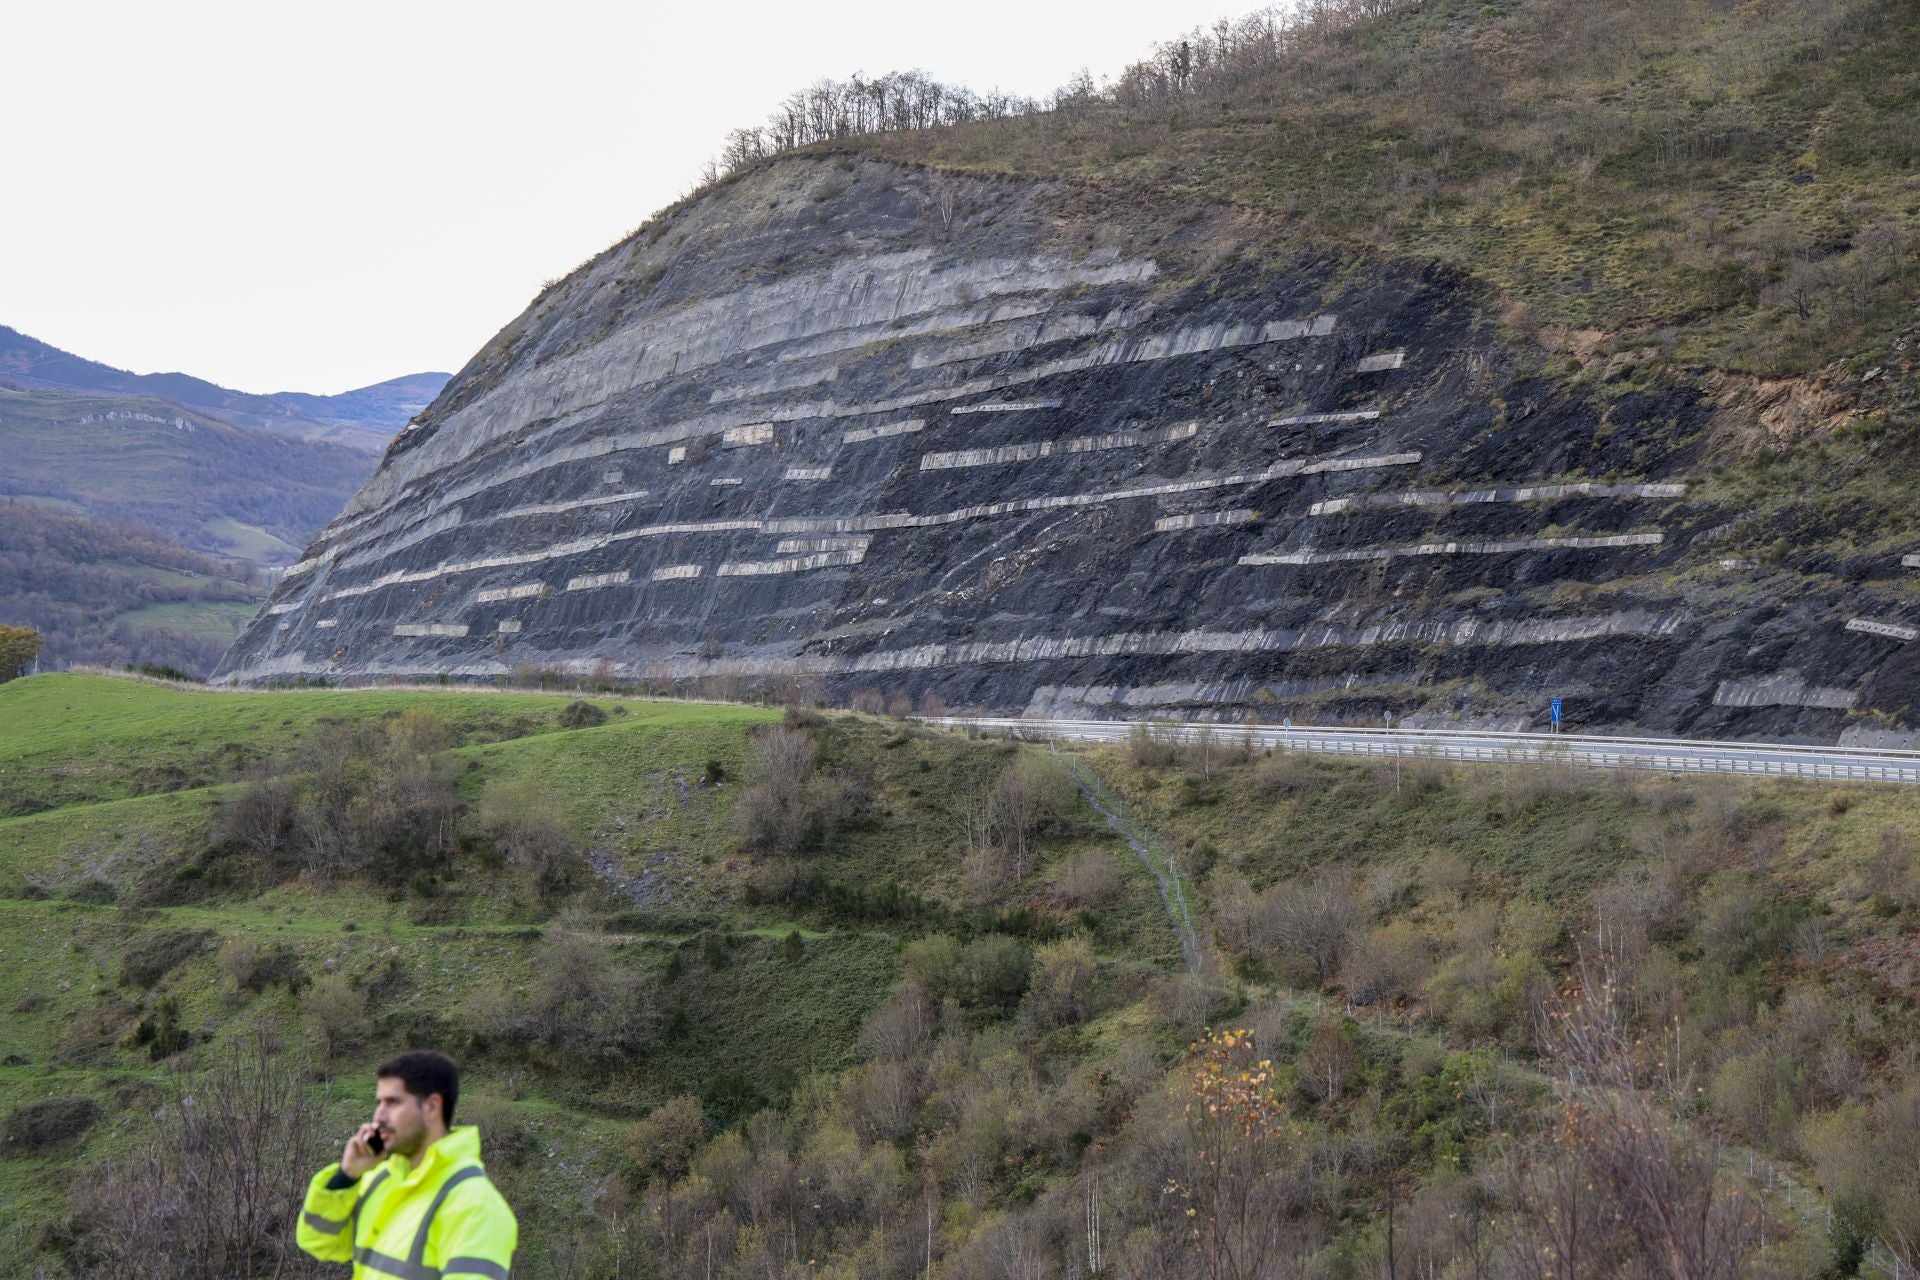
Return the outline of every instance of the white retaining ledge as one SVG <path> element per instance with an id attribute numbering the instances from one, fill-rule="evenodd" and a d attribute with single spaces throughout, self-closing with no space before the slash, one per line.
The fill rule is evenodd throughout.
<path id="1" fill-rule="evenodd" d="M 1124 432 L 1054 441 L 1027 442 L 1002 446 L 924 454 L 919 463 L 919 470 L 952 469 L 1027 461 L 1058 455 L 1066 455 L 1177 442 L 1193 438 L 1201 428 L 1201 423 L 1194 422 L 1155 432 Z"/>
<path id="2" fill-rule="evenodd" d="M 601 479 L 603 483 L 617 484 L 624 482 L 624 471 L 620 469 L 612 469 L 603 472 Z"/>
<path id="3" fill-rule="evenodd" d="M 781 539 L 776 546 L 776 553 L 782 556 L 833 551 L 866 550 L 872 541 L 869 536 L 824 536 L 820 537 L 798 537 Z"/>
<path id="4" fill-rule="evenodd" d="M 957 406 L 950 410 L 951 415 L 961 415 L 979 413 L 1003 413 L 1062 408 L 1062 401 L 1055 399 L 997 402 Z"/>
<path id="5" fill-rule="evenodd" d="M 1007 326 L 1000 331 L 985 337 L 935 348 L 923 346 L 914 351 L 909 362 L 911 369 L 920 370 L 1008 353 L 1077 338 L 1091 337 L 1106 329 L 1131 327 L 1142 317 L 1136 312 L 1114 310 L 1103 316 L 1069 314 L 1048 316 L 1033 324 Z"/>
<path id="6" fill-rule="evenodd" d="M 1356 422 L 1377 420 L 1382 416 L 1379 410 L 1318 413 L 1283 417 L 1270 420 L 1269 426 L 1304 426 L 1348 424 Z"/>
<path id="7" fill-rule="evenodd" d="M 1920 553 L 1903 555 L 1901 561 L 1902 567 L 1916 568 L 1920 568 Z"/>
<path id="8" fill-rule="evenodd" d="M 717 570 L 717 576 L 760 576 L 800 572 L 833 567 L 857 565 L 865 558 L 866 550 L 862 548 L 824 552 L 778 560 L 722 563 Z"/>
<path id="9" fill-rule="evenodd" d="M 774 437 L 774 429 L 772 423 L 757 423 L 724 428 L 722 432 L 722 446 L 727 447 L 737 447 L 770 444 Z"/>
<path id="10" fill-rule="evenodd" d="M 268 606 L 263 612 L 268 616 L 279 616 L 295 611 L 301 607 L 301 601 L 295 600 L 293 601 L 284 601 Z"/>
<path id="11" fill-rule="evenodd" d="M 297 562 L 283 570 L 280 576 L 281 581 L 304 574 L 334 560 L 339 552 L 330 550 L 324 554 Z"/>
<path id="12" fill-rule="evenodd" d="M 469 626 L 465 624 L 399 624 L 394 627 L 392 634 L 397 637 L 465 637 L 469 632 Z"/>
<path id="13" fill-rule="evenodd" d="M 788 467 L 781 478 L 785 481 L 802 482 L 824 481 L 831 479 L 832 471 L 831 465 L 821 467 Z"/>
<path id="14" fill-rule="evenodd" d="M 976 519 L 1260 484 L 1298 476 L 1367 470 L 1419 464 L 1423 454 L 1411 451 L 1387 455 L 1342 457 L 1309 462 L 1295 458 L 1258 471 L 1081 494 L 1044 497 L 975 506 L 933 514 L 886 513 L 867 516 L 831 517 L 748 518 L 664 523 L 571 540 L 535 550 L 461 562 L 444 562 L 426 569 L 389 572 L 367 582 L 342 587 L 326 594 L 325 600 L 357 597 L 391 586 L 420 582 L 477 570 L 525 566 L 600 550 L 631 539 L 668 535 L 731 532 L 763 532 L 777 534 L 842 534 L 934 527 Z"/>
<path id="15" fill-rule="evenodd" d="M 717 487 L 738 486 L 744 483 L 742 477 L 716 477 L 709 481 L 709 487 Z"/>
<path id="16" fill-rule="evenodd" d="M 625 570 L 572 577 L 567 583 L 566 590 L 573 591 L 596 589 L 609 586 L 625 584 L 630 580 L 630 572 Z"/>
<path id="17" fill-rule="evenodd" d="M 508 509 L 495 515 L 492 519 L 508 519 L 561 513 L 613 504 L 639 501 L 649 497 L 650 490 L 641 489 L 585 498 L 527 505 Z"/>
<path id="18" fill-rule="evenodd" d="M 1862 618 L 1855 618 L 1848 621 L 1844 627 L 1848 631 L 1874 635 L 1906 642 L 1920 639 L 1920 630 L 1903 625 Z"/>
<path id="19" fill-rule="evenodd" d="M 1155 533 L 1182 531 L 1199 528 L 1230 525 L 1252 524 L 1260 519 L 1259 513 L 1250 509 L 1230 509 L 1216 512 L 1194 513 L 1164 517 L 1156 520 L 1154 527 Z"/>
<path id="20" fill-rule="evenodd" d="M 1396 370 L 1403 367 L 1406 354 L 1404 350 L 1374 354 L 1361 359 L 1354 368 L 1354 373 L 1363 374 Z"/>
<path id="21" fill-rule="evenodd" d="M 1766 676 L 1723 680 L 1717 685 L 1713 700 L 1715 706 L 1734 707 L 1794 706 L 1818 709 L 1849 710 L 1857 703 L 1858 693 L 1849 689 L 1809 685 L 1798 672 L 1786 671 Z"/>
<path id="22" fill-rule="evenodd" d="M 924 419 L 911 419 L 867 428 L 846 429 L 842 434 L 842 444 L 862 443 L 878 439 L 921 432 L 925 427 Z"/>
<path id="23" fill-rule="evenodd" d="M 651 582 L 698 579 L 704 570 L 700 564 L 680 564 L 655 568 L 649 576 Z"/>
<path id="24" fill-rule="evenodd" d="M 878 323 L 832 331 L 817 337 L 792 343 L 775 357 L 779 363 L 813 359 L 881 342 L 966 330 L 982 325 L 996 325 L 1048 314 L 1054 309 L 1050 302 L 1021 300 L 945 310 L 909 321 L 905 316 Z"/>
<path id="25" fill-rule="evenodd" d="M 335 618 L 328 618 L 316 621 L 313 626 L 317 629 L 332 629 L 336 627 L 338 620 Z"/>
<path id="26" fill-rule="evenodd" d="M 638 664 L 646 676 L 850 674 L 1117 656 L 1170 656 L 1213 653 L 1264 653 L 1401 644 L 1428 646 L 1523 646 L 1577 642 L 1617 636 L 1664 637 L 1675 633 L 1689 620 L 1685 614 L 1630 611 L 1589 617 L 1494 622 L 1475 618 L 1349 626 L 1328 625 L 1289 630 L 1123 632 L 1091 636 L 1041 637 L 931 645 L 847 655 L 822 653 L 715 659 L 669 658 Z"/>
<path id="27" fill-rule="evenodd" d="M 1558 549 L 1596 549 L 1660 544 L 1664 537 L 1662 533 L 1650 533 L 1580 537 L 1531 538 L 1502 541 L 1458 541 L 1417 544 L 1398 547 L 1322 552 L 1255 553 L 1240 557 L 1238 564 L 1250 566 L 1285 565 L 1307 565 L 1348 561 L 1383 560 L 1404 556 L 1497 554 Z"/>
<path id="28" fill-rule="evenodd" d="M 669 447 L 667 461 L 669 466 L 684 464 L 688 451 L 686 446 L 682 445 Z"/>
<path id="29" fill-rule="evenodd" d="M 499 634 L 519 634 L 522 629 L 522 621 L 515 619 L 508 619 L 499 621 L 497 628 Z"/>
<path id="30" fill-rule="evenodd" d="M 487 589 L 476 592 L 474 598 L 475 603 L 489 603 L 538 597 L 549 591 L 545 582 L 535 582 L 504 588 Z"/>
<path id="31" fill-rule="evenodd" d="M 1449 506 L 1494 503 L 1543 501 L 1577 496 L 1647 498 L 1675 498 L 1685 496 L 1687 485 L 1678 483 L 1648 484 L 1610 484 L 1591 482 L 1463 490 L 1431 490 L 1368 494 L 1316 502 L 1309 508 L 1308 516 L 1321 516 L 1359 509 L 1401 506 Z"/>

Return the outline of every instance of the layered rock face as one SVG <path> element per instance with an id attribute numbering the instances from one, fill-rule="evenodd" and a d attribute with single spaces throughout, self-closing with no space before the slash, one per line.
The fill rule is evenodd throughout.
<path id="1" fill-rule="evenodd" d="M 223 678 L 502 677 L 524 667 L 609 668 L 628 680 L 717 682 L 722 692 L 803 680 L 842 700 L 862 690 L 961 707 L 1053 714 L 1529 722 L 1558 694 L 1578 727 L 1822 738 L 1902 727 L 1919 657 L 1897 557 L 1813 583 L 1733 558 L 1719 545 L 1742 514 L 1713 502 L 1693 474 L 1709 410 L 1692 394 L 1580 393 L 1555 384 L 1538 353 L 1506 345 L 1472 284 L 1403 262 L 1264 262 L 1227 214 L 1169 223 L 1144 210 L 1045 184 L 979 182 L 855 160 L 789 159 L 711 192 L 579 269 L 494 340 L 394 445 L 375 475 L 308 551 L 223 663 Z"/>

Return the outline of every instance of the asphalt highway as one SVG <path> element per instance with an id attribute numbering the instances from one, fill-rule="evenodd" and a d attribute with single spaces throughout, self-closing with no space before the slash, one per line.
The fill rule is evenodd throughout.
<path id="1" fill-rule="evenodd" d="M 926 723 L 957 729 L 1040 740 L 1096 742 L 1124 741 L 1142 723 L 1155 738 L 1190 742 L 1206 735 L 1224 746 L 1250 739 L 1258 749 L 1274 748 L 1340 755 L 1437 759 L 1478 763 L 1547 763 L 1681 773 L 1710 773 L 1868 782 L 1920 784 L 1920 752 L 1826 746 L 1438 729 L 1360 728 L 1313 726 L 1250 726 L 1171 721 L 1102 721 L 979 717 L 923 717 Z"/>

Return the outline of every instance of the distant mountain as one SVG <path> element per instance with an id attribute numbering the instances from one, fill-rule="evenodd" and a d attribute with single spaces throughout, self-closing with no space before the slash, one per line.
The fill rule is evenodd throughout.
<path id="1" fill-rule="evenodd" d="M 232 424 L 209 413 L 148 395 L 81 393 L 53 389 L 0 390 L 0 497 L 22 498 L 72 512 L 147 525 L 199 552 L 271 565 L 289 563 L 315 530 L 331 518 L 374 466 L 376 454 L 325 440 L 299 438 Z"/>
<path id="2" fill-rule="evenodd" d="M 235 391 L 183 373 L 135 374 L 75 355 L 5 326 L 0 326 L 0 385 L 24 391 L 46 390 L 149 397 L 208 414 L 234 425 L 255 428 L 303 440 L 321 440 L 368 452 L 382 452 L 393 436 L 432 401 L 451 375 L 436 372 L 416 373 L 329 397 L 295 392 L 260 395 Z"/>

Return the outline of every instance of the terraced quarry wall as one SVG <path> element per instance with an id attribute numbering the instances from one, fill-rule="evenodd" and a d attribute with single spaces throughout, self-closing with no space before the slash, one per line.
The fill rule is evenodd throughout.
<path id="1" fill-rule="evenodd" d="M 611 668 L 633 680 L 817 678 L 837 698 L 866 687 L 965 707 L 1112 714 L 1526 721 L 1560 694 L 1577 726 L 1817 738 L 1904 732 L 1917 668 L 1905 567 L 1879 550 L 1816 578 L 1729 556 L 1724 541 L 1743 513 L 1713 500 L 1697 476 L 1711 409 L 1703 394 L 1556 382 L 1540 352 L 1503 339 L 1490 297 L 1455 272 L 1413 262 L 1282 259 L 1227 211 L 1176 221 L 1063 184 L 973 180 L 846 157 L 785 159 L 722 185 L 600 256 L 543 295 L 464 370 L 313 545 L 222 664 L 222 678 L 502 677 L 523 664 Z"/>

